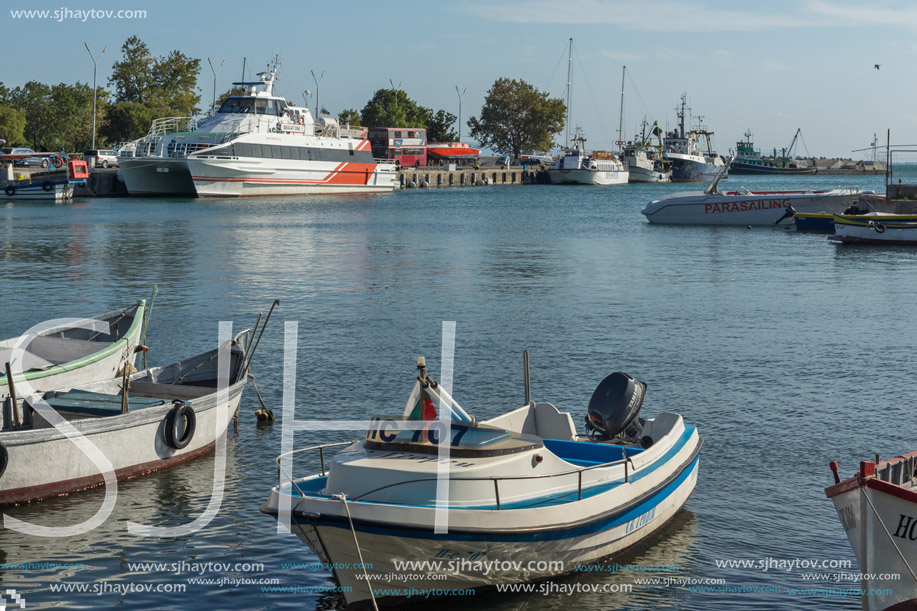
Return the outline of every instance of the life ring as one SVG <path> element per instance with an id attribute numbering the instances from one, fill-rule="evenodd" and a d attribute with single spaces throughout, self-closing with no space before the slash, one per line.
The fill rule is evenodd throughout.
<path id="1" fill-rule="evenodd" d="M 6 448 L 0 443 L 0 476 L 1 478 L 6 469 L 9 461 L 8 452 Z"/>
<path id="2" fill-rule="evenodd" d="M 11 186 L 13 185 L 9 185 L 5 187 L 5 192 L 7 196 L 13 196 L 15 192 L 15 187 Z"/>
<path id="3" fill-rule="evenodd" d="M 195 413 L 190 404 L 183 402 L 176 401 L 173 407 L 167 415 L 164 421 L 164 427 L 163 431 L 166 444 L 175 449 L 183 449 L 189 444 L 194 434 L 196 425 L 196 418 Z M 183 420 L 186 422 L 185 426 L 184 435 L 178 436 L 178 427 Z"/>
<path id="4" fill-rule="evenodd" d="M 42 185 L 43 190 L 47 192 L 49 192 L 53 190 L 53 184 L 49 181 L 44 181 Z"/>

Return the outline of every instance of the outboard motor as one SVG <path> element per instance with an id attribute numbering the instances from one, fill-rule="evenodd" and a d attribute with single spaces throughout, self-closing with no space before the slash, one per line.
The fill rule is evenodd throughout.
<path id="1" fill-rule="evenodd" d="M 615 372 L 605 378 L 596 388 L 589 402 L 586 423 L 587 432 L 596 432 L 604 439 L 611 439 L 619 435 L 632 440 L 637 440 L 643 429 L 644 421 L 638 417 L 645 396 L 646 384 L 625 373 Z"/>

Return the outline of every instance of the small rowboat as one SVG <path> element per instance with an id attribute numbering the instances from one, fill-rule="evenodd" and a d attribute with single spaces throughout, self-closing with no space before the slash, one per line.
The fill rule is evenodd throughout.
<path id="1" fill-rule="evenodd" d="M 835 229 L 834 220 L 834 214 L 826 213 L 795 213 L 794 218 L 797 231 L 818 232 L 834 233 Z M 859 214 L 853 215 L 847 214 L 837 215 L 849 220 L 887 222 L 917 222 L 917 215 L 901 215 L 879 212 L 873 212 L 868 214 Z"/>
<path id="2" fill-rule="evenodd" d="M 571 416 L 550 404 L 533 402 L 481 423 L 466 413 L 426 372 L 424 363 L 402 416 L 374 416 L 363 440 L 305 448 L 278 457 L 279 479 L 262 511 L 275 517 L 312 549 L 322 562 L 330 563 L 349 607 L 400 606 L 418 589 L 439 592 L 488 588 L 558 576 L 621 552 L 662 528 L 684 505 L 696 485 L 701 439 L 695 426 L 685 423 L 680 415 L 666 412 L 645 420 L 638 416 L 646 390 L 645 384 L 623 373 L 612 373 L 598 386 L 589 403 L 586 434 L 578 434 Z M 291 478 L 293 455 L 317 450 L 321 453 L 321 471 L 304 478 Z M 420 571 L 415 582 L 392 581 L 402 562 L 442 562 L 443 571 Z M 335 445 L 342 448 L 325 469 L 324 450 Z M 476 559 L 501 563 L 501 571 L 489 571 Z"/>
<path id="3" fill-rule="evenodd" d="M 909 215 L 886 215 L 879 218 L 851 218 L 835 215 L 833 219 L 836 232 L 827 239 L 840 244 L 879 245 L 894 245 L 917 246 L 917 218 Z"/>
<path id="4" fill-rule="evenodd" d="M 0 375 L 0 403 L 10 397 L 10 390 L 25 381 L 34 392 L 52 390 L 115 377 L 128 365 L 133 366 L 145 323 L 146 301 L 142 300 L 135 305 L 88 319 L 68 319 L 22 336 L 0 341 L 0 368 L 9 363 L 13 376 Z M 0 419 L 0 426 L 9 424 Z"/>
<path id="5" fill-rule="evenodd" d="M 93 459 L 50 422 L 61 416 L 104 455 L 118 479 L 133 477 L 184 462 L 210 450 L 236 412 L 248 377 L 244 337 L 249 337 L 246 330 L 225 346 L 223 353 L 228 359 L 228 386 L 218 390 L 220 349 L 215 349 L 168 366 L 150 368 L 130 375 L 25 397 L 16 408 L 22 413 L 21 425 L 0 431 L 0 505 L 26 503 L 103 484 L 105 479 Z"/>
<path id="6" fill-rule="evenodd" d="M 858 473 L 847 480 L 840 481 L 837 462 L 831 463 L 835 484 L 825 489 L 826 496 L 833 502 L 850 544 L 857 558 L 862 579 L 862 589 L 870 593 L 863 598 L 863 609 L 868 611 L 917 609 L 917 451 L 884 461 L 861 461 Z"/>

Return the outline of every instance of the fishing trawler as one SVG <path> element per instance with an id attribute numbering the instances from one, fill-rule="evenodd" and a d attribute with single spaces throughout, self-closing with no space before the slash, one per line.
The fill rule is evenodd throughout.
<path id="1" fill-rule="evenodd" d="M 663 160 L 663 147 L 661 142 L 654 145 L 651 140 L 651 134 L 661 138 L 661 130 L 655 121 L 648 135 L 646 131 L 646 120 L 644 120 L 641 132 L 633 141 L 623 146 L 623 161 L 629 172 L 629 182 L 634 183 L 659 182 L 670 182 L 672 173 L 666 166 Z"/>
<path id="2" fill-rule="evenodd" d="M 775 148 L 773 156 L 768 158 L 762 156 L 759 150 L 755 149 L 750 130 L 746 130 L 744 134 L 744 140 L 737 142 L 735 156 L 729 171 L 735 175 L 743 174 L 755 175 L 760 174 L 778 174 L 782 175 L 813 174 L 817 173 L 817 167 L 810 167 L 805 160 L 792 158 L 792 152 L 802 129 L 798 129 L 790 146 L 782 151 L 782 155 L 778 156 Z"/>
<path id="3" fill-rule="evenodd" d="M 677 130 L 668 133 L 664 139 L 664 147 L 663 160 L 671 164 L 671 181 L 692 182 L 704 182 L 712 180 L 726 163 L 724 158 L 714 151 L 711 138 L 715 134 L 702 123 L 703 117 L 697 117 L 698 123 L 696 127 L 687 131 L 685 126 L 686 112 L 686 94 L 682 94 L 680 104 L 676 109 L 679 124 Z M 706 151 L 702 151 L 697 141 L 700 136 L 704 136 L 706 143 Z"/>
<path id="4" fill-rule="evenodd" d="M 572 142 L 573 146 L 566 149 L 563 154 L 555 163 L 554 167 L 547 171 L 552 184 L 614 185 L 627 183 L 629 174 L 624 164 L 613 154 L 607 151 L 595 151 L 587 155 L 585 148 L 586 141 L 578 127 Z"/>

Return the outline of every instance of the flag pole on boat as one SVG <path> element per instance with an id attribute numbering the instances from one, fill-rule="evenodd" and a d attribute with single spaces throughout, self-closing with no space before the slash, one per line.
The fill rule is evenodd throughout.
<path id="1" fill-rule="evenodd" d="M 525 405 L 530 405 L 531 403 L 530 379 L 529 356 L 528 350 L 524 350 L 523 353 L 524 381 Z"/>
<path id="2" fill-rule="evenodd" d="M 140 342 L 141 345 L 146 346 L 146 335 L 148 323 L 151 315 L 155 298 L 158 293 L 158 285 L 154 284 L 151 295 L 148 308 L 145 309 Z M 142 359 L 142 369 L 146 369 L 147 365 L 146 354 L 147 350 L 144 349 Z"/>

